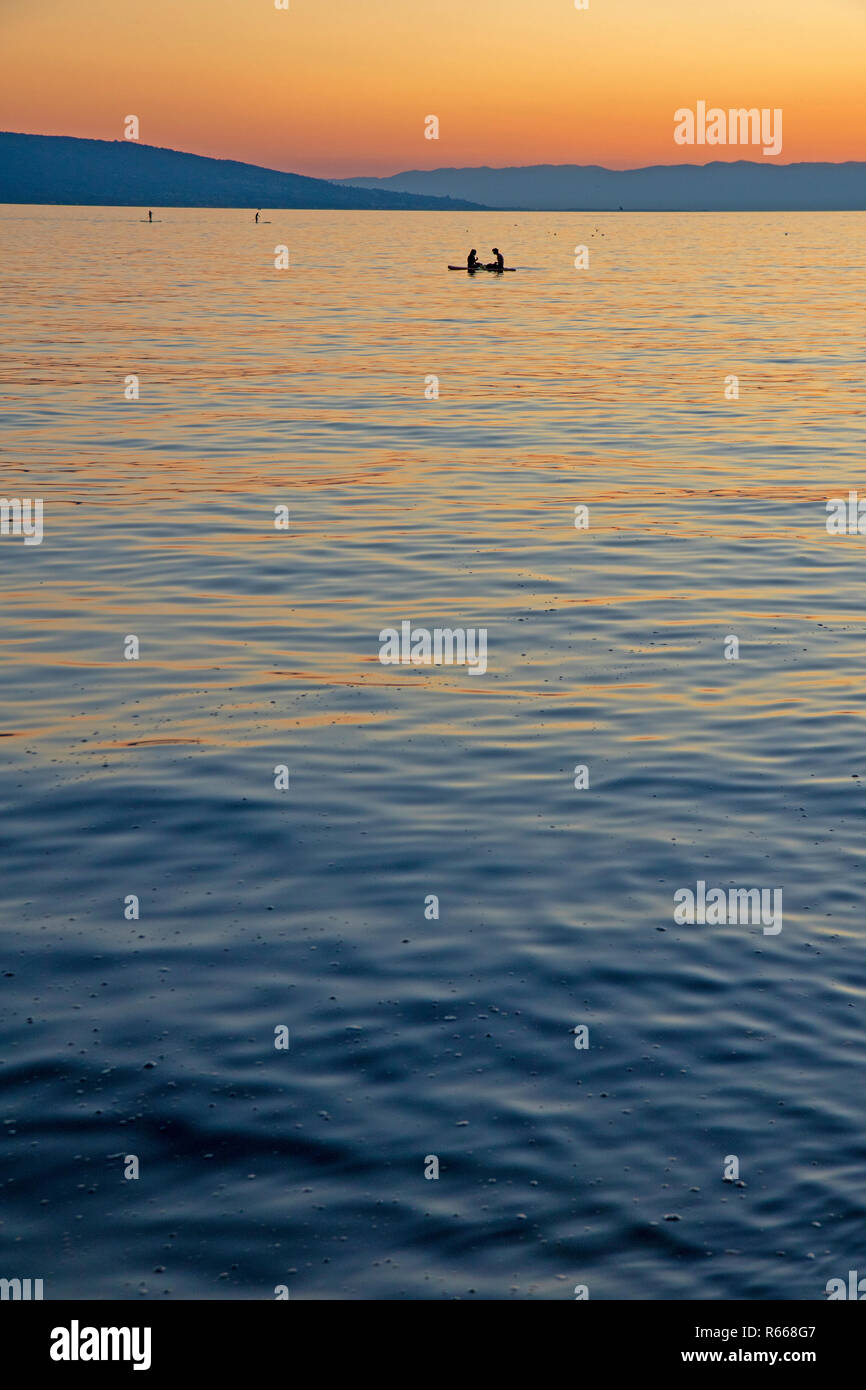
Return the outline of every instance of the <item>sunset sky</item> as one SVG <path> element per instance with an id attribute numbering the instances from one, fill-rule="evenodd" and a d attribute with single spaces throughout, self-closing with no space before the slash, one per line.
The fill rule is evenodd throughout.
<path id="1" fill-rule="evenodd" d="M 589 10 L 579 12 L 569 0 L 291 0 L 289 12 L 277 11 L 272 0 L 74 0 L 0 0 L 0 129 L 120 139 L 126 114 L 139 116 L 142 142 L 327 177 L 392 173 L 403 169 L 472 164 L 599 163 L 613 167 L 757 157 L 748 147 L 694 148 L 673 143 L 674 110 L 705 100 L 710 106 L 783 108 L 785 141 L 777 161 L 866 159 L 866 0 L 589 0 Z M 424 117 L 433 114 L 441 121 L 439 141 L 424 139 Z"/>

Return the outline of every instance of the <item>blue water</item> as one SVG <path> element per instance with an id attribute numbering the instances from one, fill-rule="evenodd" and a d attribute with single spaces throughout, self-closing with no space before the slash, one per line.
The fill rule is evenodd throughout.
<path id="1" fill-rule="evenodd" d="M 1 1276 L 44 1278 L 46 1298 L 268 1298 L 283 1284 L 293 1299 L 568 1299 L 584 1284 L 591 1299 L 821 1299 L 828 1280 L 864 1266 L 864 1131 L 863 536 L 828 536 L 825 501 L 859 486 L 864 497 L 861 286 L 866 262 L 864 215 L 508 215 L 509 262 L 532 268 L 502 279 L 442 273 L 466 245 L 505 239 L 494 215 L 437 214 L 281 214 L 264 230 L 240 212 L 169 210 L 147 227 L 124 210 L 4 208 L 0 221 L 8 293 L 1 308 L 2 494 L 46 499 L 43 544 L 2 537 L 3 932 L 0 971 Z M 401 624 L 488 629 L 489 669 L 382 666 L 378 633 Z M 672 894 L 697 883 L 784 889 L 784 927 L 676 925 Z M 274 244 L 291 246 L 291 270 L 273 270 Z M 577 242 L 591 246 L 589 273 L 572 265 Z M 122 398 L 127 374 L 140 376 L 140 400 Z M 277 505 L 290 507 L 289 531 L 274 530 Z M 140 897 L 140 919 L 124 918 L 126 895 Z M 139 637 L 140 659 L 123 659 L 127 635 Z"/>

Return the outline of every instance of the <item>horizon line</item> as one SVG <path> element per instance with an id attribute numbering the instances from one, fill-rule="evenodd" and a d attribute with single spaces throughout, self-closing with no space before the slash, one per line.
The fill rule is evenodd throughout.
<path id="1" fill-rule="evenodd" d="M 817 165 L 840 168 L 844 166 L 866 164 L 866 159 L 833 160 L 829 159 L 795 160 L 786 163 L 776 159 L 714 159 L 699 163 L 684 160 L 671 163 L 644 164 L 618 168 L 596 163 L 558 162 L 537 161 L 527 164 L 503 164 L 435 165 L 431 167 L 400 168 L 388 174 L 355 174 L 335 176 L 312 174 L 299 174 L 296 169 L 281 169 L 230 156 L 212 155 L 137 140 L 10 130 L 1 129 L 0 136 L 8 135 L 34 139 L 60 139 L 138 147 L 241 165 L 278 174 L 287 174 L 336 184 L 350 182 L 355 178 L 385 180 L 403 175 L 479 171 L 499 172 L 539 168 L 596 170 L 619 175 L 657 169 L 702 169 L 714 166 L 750 165 L 767 168 L 789 168 Z"/>

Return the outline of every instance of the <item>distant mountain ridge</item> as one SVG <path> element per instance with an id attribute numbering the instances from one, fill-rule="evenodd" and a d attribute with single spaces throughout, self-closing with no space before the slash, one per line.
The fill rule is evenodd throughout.
<path id="1" fill-rule="evenodd" d="M 574 210 L 689 211 L 866 210 L 866 162 L 778 164 L 754 161 L 714 161 L 707 164 L 659 165 L 621 171 L 594 165 L 541 165 L 494 168 L 489 166 L 408 171 L 387 177 L 341 179 L 339 183 L 365 189 L 462 197 L 471 190 L 471 197 L 489 208 L 515 210 Z"/>
<path id="2" fill-rule="evenodd" d="M 394 190 L 365 190 L 345 187 L 336 183 L 229 160 L 222 160 L 126 141 L 106 141 L 69 137 L 0 132 L 0 203 L 102 205 L 111 206 L 280 208 L 368 210 L 446 210 L 478 207 L 473 201 L 409 194 Z"/>

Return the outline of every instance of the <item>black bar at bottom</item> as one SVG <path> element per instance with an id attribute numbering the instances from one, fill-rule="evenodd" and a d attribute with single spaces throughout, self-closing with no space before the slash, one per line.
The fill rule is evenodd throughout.
<path id="1" fill-rule="evenodd" d="M 483 1315 L 466 1307 L 417 1311 L 419 1305 L 359 1302 L 217 1300 L 212 1302 L 0 1301 L 4 1372 L 14 1363 L 18 1380 L 31 1373 L 92 1378 L 102 1371 L 162 1382 L 167 1375 L 211 1373 L 223 1382 L 232 1376 L 302 1375 L 333 1376 L 343 1348 L 353 1373 L 372 1372 L 429 1379 L 440 1365 L 442 1375 L 464 1374 L 476 1365 L 488 1382 L 501 1359 L 509 1375 L 516 1375 L 513 1357 L 537 1359 L 536 1375 L 547 1377 L 554 1369 L 550 1354 L 567 1357 L 555 1375 L 559 1379 L 571 1359 L 573 1370 L 665 1376 L 673 1369 L 700 1371 L 703 1367 L 785 1369 L 795 1366 L 821 1374 L 852 1373 L 858 1364 L 866 1325 L 862 1313 L 842 1302 L 572 1302 L 556 1316 L 537 1310 L 521 1325 L 511 1305 L 507 1325 L 496 1328 L 495 1304 L 486 1304 Z M 405 1337 L 424 1339 L 416 1349 Z"/>

